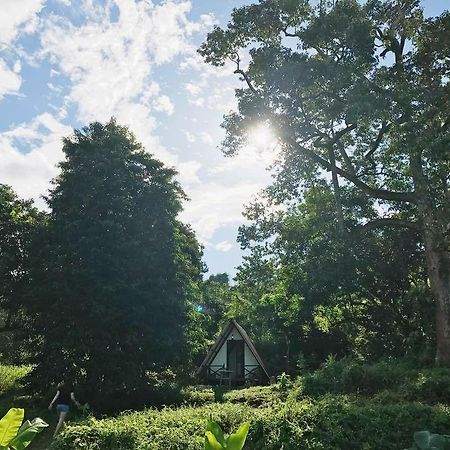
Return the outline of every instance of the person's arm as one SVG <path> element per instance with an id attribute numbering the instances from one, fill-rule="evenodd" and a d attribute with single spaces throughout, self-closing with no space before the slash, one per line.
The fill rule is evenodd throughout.
<path id="1" fill-rule="evenodd" d="M 80 408 L 83 406 L 76 400 L 74 392 L 71 392 L 70 397 L 71 395 L 71 399 L 76 406 Z"/>
<path id="2" fill-rule="evenodd" d="M 60 394 L 60 391 L 58 390 L 53 399 L 48 408 L 50 410 L 52 409 L 53 405 L 56 401 L 58 398 Z"/>

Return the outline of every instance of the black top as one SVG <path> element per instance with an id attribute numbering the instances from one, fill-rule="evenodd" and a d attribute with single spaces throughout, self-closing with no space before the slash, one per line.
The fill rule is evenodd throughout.
<path id="1" fill-rule="evenodd" d="M 63 404 L 70 405 L 71 401 L 71 392 L 73 392 L 73 388 L 69 385 L 64 385 L 59 387 L 59 395 L 56 402 L 58 404 Z"/>

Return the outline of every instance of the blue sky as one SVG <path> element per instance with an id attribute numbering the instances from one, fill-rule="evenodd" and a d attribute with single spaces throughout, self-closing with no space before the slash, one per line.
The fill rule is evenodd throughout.
<path id="1" fill-rule="evenodd" d="M 106 121 L 113 115 L 122 123 L 130 127 L 149 152 L 179 171 L 179 180 L 191 200 L 185 206 L 182 219 L 191 224 L 205 248 L 205 260 L 212 273 L 224 271 L 234 274 L 242 253 L 236 241 L 237 228 L 243 222 L 242 209 L 271 179 L 266 168 L 274 157 L 271 146 L 257 145 L 233 159 L 223 157 L 217 147 L 223 135 L 220 125 L 223 114 L 234 108 L 234 89 L 240 85 L 231 67 L 213 68 L 204 64 L 196 53 L 197 48 L 214 24 L 226 24 L 232 8 L 251 2 L 234 0 L 175 0 L 163 2 L 144 0 L 2 0 L 0 19 L 0 182 L 11 185 L 22 198 L 34 198 L 39 207 L 45 207 L 41 195 L 46 193 L 51 179 L 58 173 L 56 163 L 62 159 L 61 138 L 71 134 L 72 128 L 82 126 L 94 120 Z M 450 2 L 446 0 L 424 0 L 422 4 L 428 16 L 441 13 Z"/>

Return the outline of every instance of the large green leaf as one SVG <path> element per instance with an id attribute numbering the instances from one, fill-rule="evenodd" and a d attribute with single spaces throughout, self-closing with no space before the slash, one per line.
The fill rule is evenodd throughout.
<path id="1" fill-rule="evenodd" d="M 219 424 L 209 419 L 207 423 L 207 431 L 210 431 L 221 445 L 223 447 L 225 447 L 226 442 L 224 434 Z"/>
<path id="2" fill-rule="evenodd" d="M 36 418 L 31 422 L 27 420 L 21 427 L 18 432 L 17 436 L 11 441 L 10 446 L 11 447 L 16 450 L 22 450 L 26 448 L 31 442 L 38 433 L 39 433 L 49 425 L 40 418 Z"/>
<path id="3" fill-rule="evenodd" d="M 211 431 L 206 431 L 205 436 L 205 450 L 223 450 L 224 448 L 217 440 L 214 435 Z"/>
<path id="4" fill-rule="evenodd" d="M 241 450 L 244 446 L 245 442 L 249 429 L 250 423 L 246 422 L 241 424 L 237 431 L 229 436 L 227 440 L 226 447 L 227 450 Z"/>
<path id="5" fill-rule="evenodd" d="M 24 416 L 24 410 L 20 408 L 11 408 L 7 413 L 0 421 L 0 446 L 4 446 L 7 447 L 16 435 L 18 431 L 21 426 Z"/>
<path id="6" fill-rule="evenodd" d="M 432 434 L 430 438 L 430 449 L 435 448 L 439 450 L 444 450 L 449 448 L 450 441 L 449 440 L 446 436 L 437 434 Z"/>
<path id="7" fill-rule="evenodd" d="M 424 450 L 429 449 L 431 434 L 429 431 L 418 431 L 420 432 L 415 432 L 413 436 L 415 444 L 419 447 L 420 450 Z"/>

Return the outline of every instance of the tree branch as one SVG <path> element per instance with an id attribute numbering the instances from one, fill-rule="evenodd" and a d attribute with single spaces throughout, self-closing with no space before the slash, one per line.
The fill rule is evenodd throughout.
<path id="1" fill-rule="evenodd" d="M 379 147 L 383 139 L 385 134 L 388 132 L 392 125 L 385 122 L 383 122 L 380 130 L 379 131 L 376 139 L 372 145 L 369 151 L 365 154 L 365 158 L 370 158 L 376 151 Z"/>
<path id="2" fill-rule="evenodd" d="M 392 218 L 378 218 L 380 219 L 375 219 L 367 223 L 360 228 L 365 231 L 366 231 L 378 228 L 386 227 L 403 228 L 408 228 L 413 229 L 416 231 L 420 231 L 421 227 L 419 223 L 400 219 Z"/>
<path id="3" fill-rule="evenodd" d="M 236 63 L 237 68 L 234 72 L 234 74 L 240 74 L 244 79 L 246 83 L 249 88 L 255 95 L 259 95 L 257 91 L 252 84 L 250 79 L 245 71 L 243 71 L 240 67 L 240 58 L 238 54 L 235 54 L 236 58 L 237 59 L 231 59 L 232 61 Z"/>
<path id="4" fill-rule="evenodd" d="M 360 180 L 357 176 L 350 173 L 337 166 L 333 167 L 331 163 L 313 151 L 299 144 L 294 140 L 286 136 L 286 141 L 294 148 L 298 149 L 302 153 L 308 158 L 322 166 L 325 169 L 329 171 L 334 171 L 339 175 L 346 179 L 367 194 L 375 198 L 384 200 L 417 203 L 415 192 L 402 192 L 385 190 L 373 187 Z"/>

